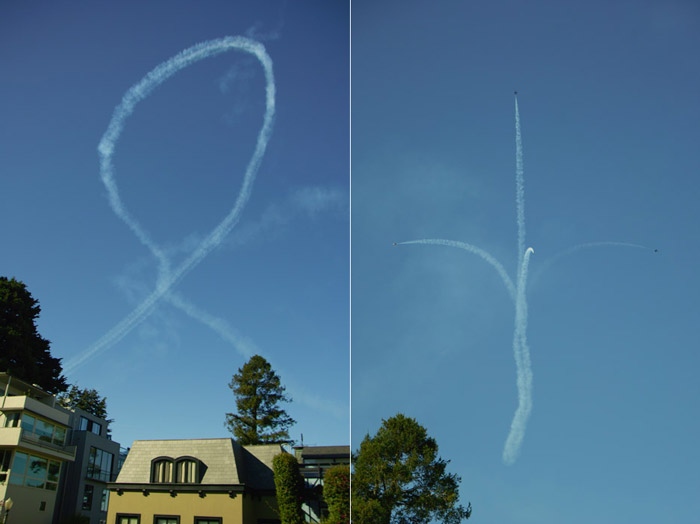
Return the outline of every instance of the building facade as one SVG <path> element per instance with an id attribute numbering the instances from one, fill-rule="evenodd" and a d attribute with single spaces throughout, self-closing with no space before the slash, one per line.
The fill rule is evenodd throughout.
<path id="1" fill-rule="evenodd" d="M 71 410 L 69 441 L 76 449 L 75 461 L 66 465 L 63 472 L 58 511 L 58 523 L 64 522 L 76 514 L 89 519 L 89 524 L 102 524 L 106 522 L 109 497 L 108 483 L 113 482 L 117 477 L 120 455 L 120 445 L 109 437 L 108 421 L 78 408 Z"/>
<path id="2" fill-rule="evenodd" d="M 280 445 L 242 446 L 230 438 L 217 439 L 165 440 L 135 441 L 115 482 L 108 485 L 111 492 L 107 519 L 109 524 L 279 524 L 272 466 L 272 457 L 284 451 Z"/>
<path id="3" fill-rule="evenodd" d="M 12 500 L 12 521 L 17 523 L 52 524 L 58 503 L 61 474 L 75 459 L 76 448 L 69 444 L 70 412 L 58 406 L 55 396 L 45 392 L 38 387 L 0 372 L 0 500 Z"/>
<path id="4" fill-rule="evenodd" d="M 296 458 L 300 465 L 300 471 L 305 481 L 307 497 L 303 507 L 306 522 L 319 523 L 328 515 L 328 509 L 323 497 L 323 485 L 325 472 L 330 468 L 337 465 L 350 465 L 351 459 L 350 446 L 302 446 L 294 448 Z"/>

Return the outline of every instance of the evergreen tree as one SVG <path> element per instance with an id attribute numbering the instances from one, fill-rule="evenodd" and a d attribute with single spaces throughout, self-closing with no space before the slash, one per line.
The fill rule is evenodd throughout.
<path id="1" fill-rule="evenodd" d="M 109 424 L 113 422 L 113 418 L 108 420 L 106 398 L 102 397 L 97 390 L 84 388 L 82 389 L 75 385 L 71 385 L 70 389 L 66 392 L 59 395 L 58 400 L 65 407 L 71 409 L 77 408 L 92 414 L 105 420 Z M 107 433 L 110 434 L 109 426 L 107 426 Z"/>
<path id="2" fill-rule="evenodd" d="M 27 289 L 24 283 L 13 278 L 0 277 L 0 371 L 4 371 L 26 382 L 36 384 L 46 391 L 55 394 L 66 390 L 68 386 L 62 372 L 61 359 L 52 357 L 50 351 L 50 342 L 39 335 L 35 322 L 41 311 L 38 301 L 34 299 Z"/>
<path id="3" fill-rule="evenodd" d="M 376 435 L 371 438 L 368 434 L 362 441 L 359 451 L 354 457 L 354 470 L 352 484 L 352 501 L 353 521 L 357 524 L 405 524 L 437 520 L 449 524 L 457 524 L 471 515 L 471 505 L 465 508 L 458 504 L 459 498 L 458 485 L 461 480 L 458 475 L 445 473 L 448 462 L 438 457 L 438 447 L 436 441 L 428 435 L 426 429 L 411 418 L 399 414 L 383 421 Z"/>
<path id="4" fill-rule="evenodd" d="M 278 405 L 282 402 L 291 402 L 290 398 L 285 395 L 285 388 L 281 384 L 279 376 L 273 371 L 268 361 L 261 356 L 255 355 L 234 375 L 229 386 L 232 390 L 236 400 L 237 413 L 227 413 L 225 424 L 239 442 L 244 445 L 290 442 L 288 429 L 296 422 Z"/>

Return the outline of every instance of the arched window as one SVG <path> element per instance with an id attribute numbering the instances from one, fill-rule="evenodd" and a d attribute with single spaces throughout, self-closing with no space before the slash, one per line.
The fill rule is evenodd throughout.
<path id="1" fill-rule="evenodd" d="M 199 471 L 199 464 L 197 460 L 191 457 L 182 457 L 177 459 L 176 464 L 176 483 L 198 483 L 199 481 L 198 475 Z"/>
<path id="2" fill-rule="evenodd" d="M 152 460 L 152 468 L 151 481 L 154 483 L 174 483 L 173 468 L 173 460 L 169 457 L 160 457 Z"/>

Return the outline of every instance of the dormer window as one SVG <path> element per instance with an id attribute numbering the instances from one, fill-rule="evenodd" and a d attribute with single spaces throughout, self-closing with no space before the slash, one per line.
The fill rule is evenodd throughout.
<path id="1" fill-rule="evenodd" d="M 173 483 L 174 480 L 173 475 L 173 460 L 168 457 L 159 457 L 161 458 L 154 459 L 152 463 L 152 470 L 151 481 L 154 483 Z"/>
<path id="2" fill-rule="evenodd" d="M 176 465 L 176 483 L 198 483 L 198 461 L 190 457 L 182 457 L 177 460 Z"/>
<path id="3" fill-rule="evenodd" d="M 200 461 L 193 457 L 186 456 L 175 459 L 168 457 L 158 457 L 152 461 L 151 480 L 152 483 L 175 483 L 190 484 L 199 483 L 200 467 Z"/>

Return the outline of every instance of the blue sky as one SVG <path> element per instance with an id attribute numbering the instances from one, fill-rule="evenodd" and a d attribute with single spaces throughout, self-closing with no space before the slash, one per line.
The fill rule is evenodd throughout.
<path id="1" fill-rule="evenodd" d="M 0 7 L 0 114 L 0 169 L 2 184 L 0 274 L 22 279 L 42 307 L 38 331 L 52 342 L 52 354 L 62 358 L 69 382 L 99 390 L 108 400 L 114 439 L 127 447 L 134 439 L 230 436 L 223 425 L 225 413 L 236 410 L 228 382 L 249 356 L 258 352 L 269 360 L 293 399 L 287 410 L 297 421 L 291 436 L 308 444 L 345 444 L 349 438 L 349 9 L 345 2 L 133 2 L 9 2 Z M 262 42 L 272 62 L 276 94 L 272 132 L 240 219 L 188 272 L 177 270 L 234 207 L 266 113 L 266 76 L 257 56 L 238 48 L 194 63 L 166 81 L 135 106 L 114 146 L 112 179 L 124 207 L 121 218 L 110 205 L 108 191 L 102 180 L 97 148 L 124 93 L 158 65 L 195 44 L 228 36 L 242 36 Z M 155 291 L 158 279 L 176 274 L 182 277 L 119 334 L 112 331 Z M 128 213 L 171 267 L 167 271 L 122 219 Z"/>
<path id="2" fill-rule="evenodd" d="M 462 476 L 462 501 L 474 505 L 473 521 L 482 523 L 691 522 L 700 510 L 697 494 L 700 454 L 697 447 L 699 383 L 697 379 L 698 257 L 699 140 L 700 8 L 692 1 L 546 2 L 438 2 L 353 0 L 352 6 L 352 447 L 398 411 L 417 419 L 437 441 L 452 471 Z M 534 248 L 528 269 L 526 333 L 532 368 L 532 409 L 515 463 L 505 466 L 501 456 L 518 400 L 513 344 L 515 307 L 498 273 L 484 259 L 468 251 L 437 245 L 391 245 L 415 239 L 448 239 L 468 243 L 492 255 L 515 281 L 518 262 L 514 90 L 518 91 L 524 158 L 524 220 L 526 245 Z"/>

